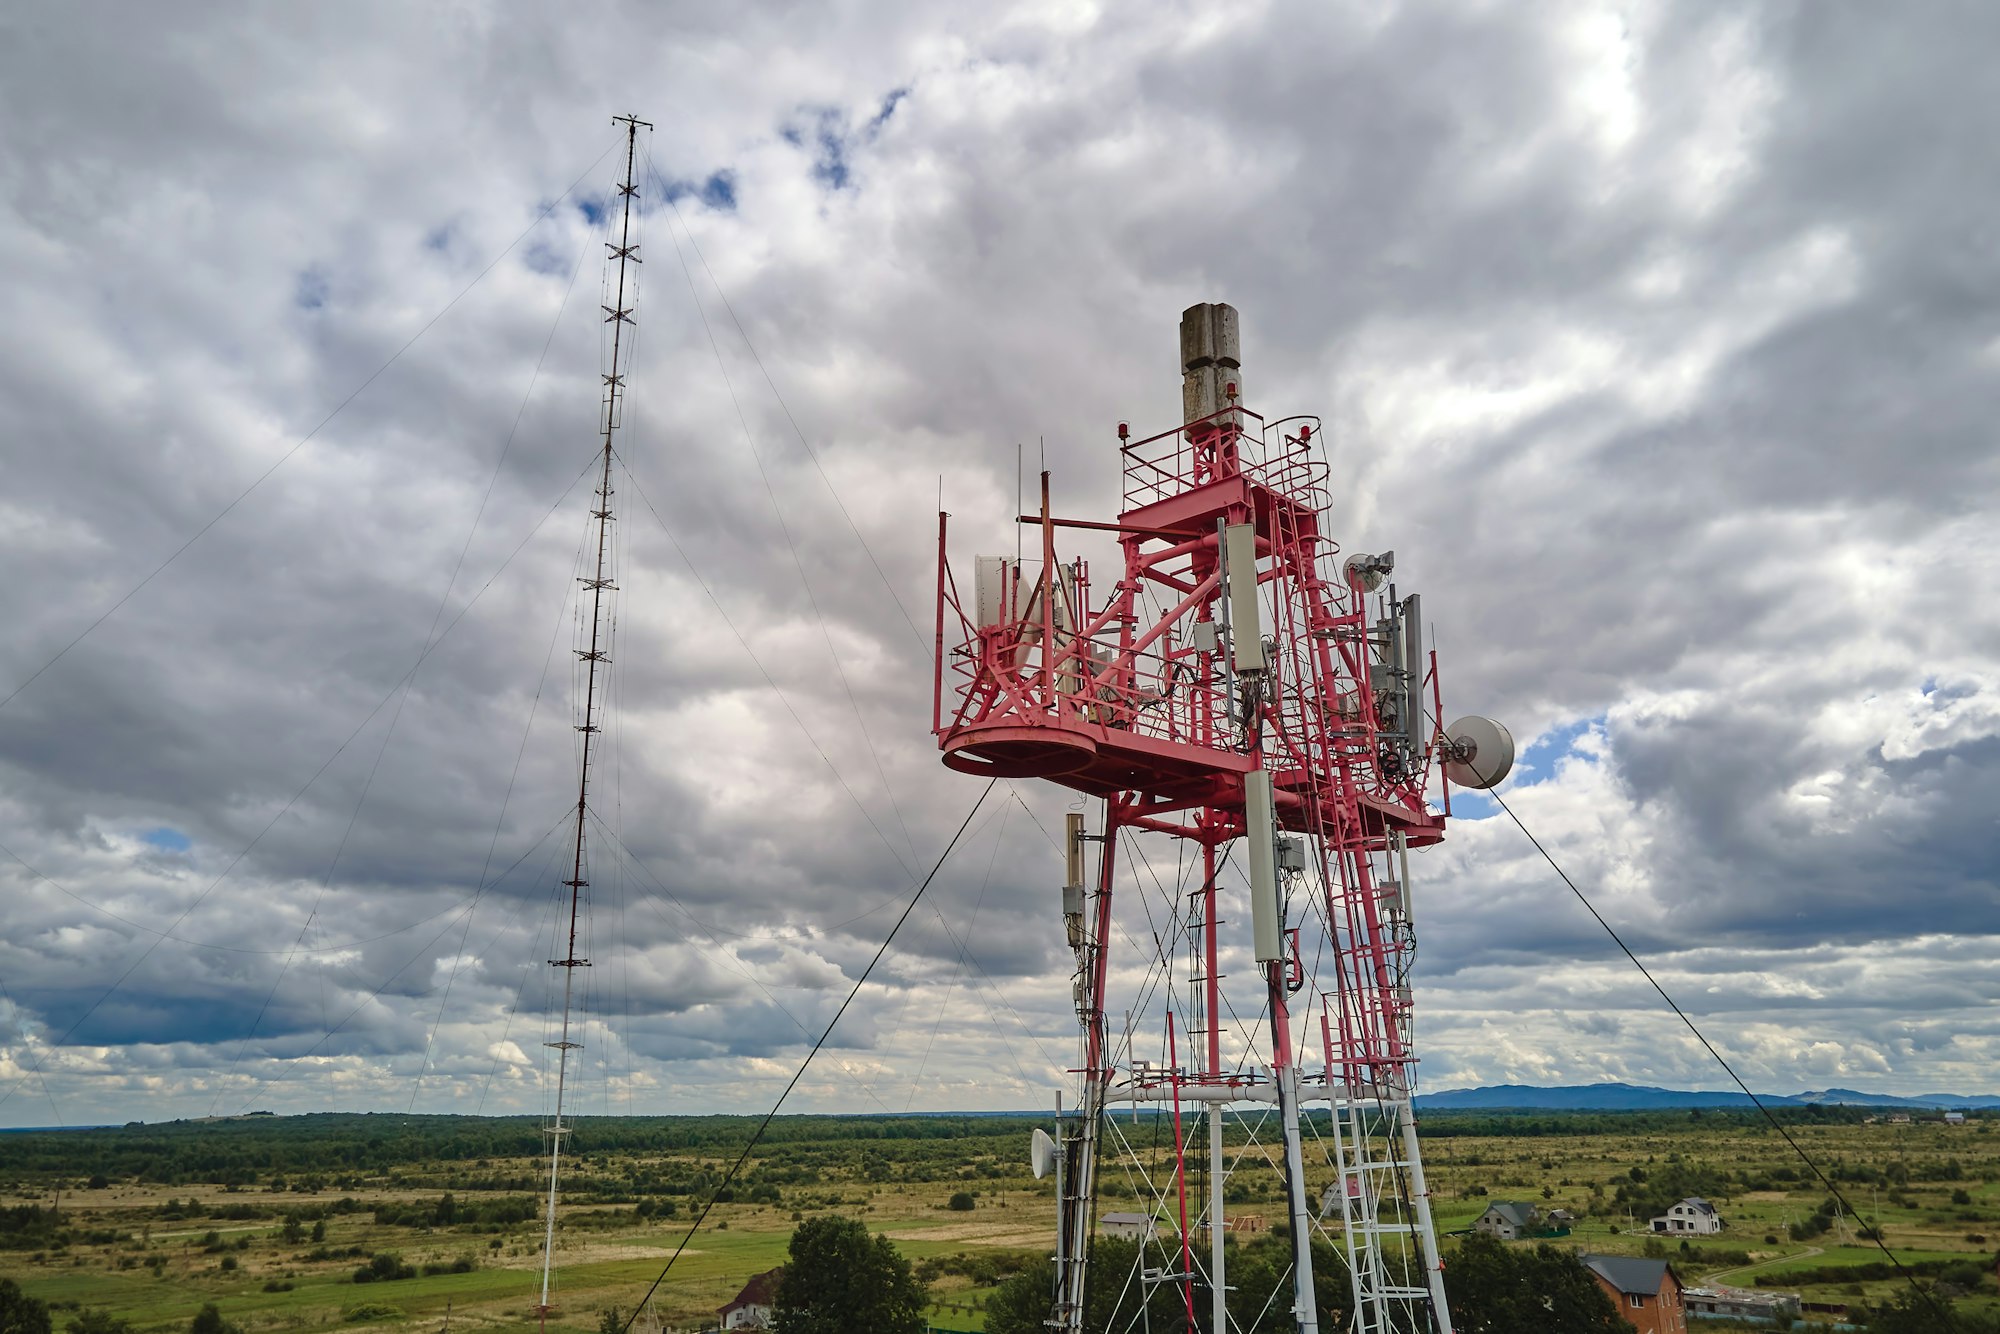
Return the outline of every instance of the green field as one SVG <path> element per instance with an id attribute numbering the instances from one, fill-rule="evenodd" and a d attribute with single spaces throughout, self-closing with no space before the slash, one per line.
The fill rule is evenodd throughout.
<path id="1" fill-rule="evenodd" d="M 533 1326 L 540 1264 L 539 1135 L 528 1120 L 323 1115 L 0 1136 L 0 1273 L 64 1311 L 104 1308 L 144 1330 L 183 1330 L 207 1302 L 245 1330 L 443 1328 L 520 1329 Z M 1817 1302 L 1851 1305 L 1896 1291 L 1900 1279 L 1842 1272 L 1884 1261 L 1860 1231 L 1874 1224 L 1905 1265 L 1963 1281 L 1969 1263 L 1990 1273 L 2000 1228 L 2000 1117 L 1962 1126 L 1865 1124 L 1858 1113 L 1787 1114 L 1787 1130 L 1832 1177 L 1858 1217 L 1825 1206 L 1829 1196 L 1777 1133 L 1738 1114 L 1430 1115 L 1422 1126 L 1439 1230 L 1464 1230 L 1496 1199 L 1571 1210 L 1581 1221 L 1558 1245 L 1620 1253 L 1663 1252 L 1692 1284 L 1712 1274 L 1740 1286 L 1777 1284 Z M 631 1311 L 705 1203 L 713 1206 L 650 1308 L 665 1329 L 703 1329 L 750 1275 L 780 1264 L 796 1221 L 829 1212 L 857 1217 L 891 1238 L 931 1287 L 934 1325 L 979 1331 L 982 1305 L 1007 1275 L 1050 1248 L 1054 1191 L 1024 1171 L 1028 1121 L 997 1118 L 783 1118 L 727 1192 L 717 1192 L 755 1122 L 721 1117 L 582 1121 L 558 1236 L 555 1330 L 595 1331 L 606 1307 Z M 1716 1201 L 1728 1230 L 1684 1245 L 1645 1235 L 1650 1210 L 1684 1192 Z M 1279 1214 L 1274 1179 L 1245 1172 L 1232 1193 L 1232 1212 Z M 1963 1299 L 1968 1311 L 1996 1306 L 1990 1276 Z M 357 1269 L 384 1269 L 412 1276 L 357 1281 Z M 1136 1207 L 1108 1183 L 1103 1209 Z M 970 1212 L 947 1207 L 956 1192 L 974 1196 Z"/>

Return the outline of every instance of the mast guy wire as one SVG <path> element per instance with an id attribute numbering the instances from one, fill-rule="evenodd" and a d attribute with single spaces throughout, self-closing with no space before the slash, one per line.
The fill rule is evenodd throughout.
<path id="1" fill-rule="evenodd" d="M 1662 985 L 1496 790 L 1489 789 L 1486 793 L 1501 807 L 1583 906 L 1710 1055 L 1825 1188 L 1851 1216 L 1859 1216 L 1835 1184 L 1759 1098 L 1676 1001 L 1665 990 Z M 1949 1329 L 1957 1328 L 1948 1310 L 1939 1304 L 1931 1290 L 1924 1288 L 1884 1242 L 1878 1220 L 1867 1229 L 1874 1244 Z"/>
<path id="2" fill-rule="evenodd" d="M 716 1187 L 659 1274 L 619 1329 L 619 1334 L 628 1334 L 639 1312 L 647 1305 L 707 1216 L 722 1191 L 733 1181 L 769 1126 L 882 958 L 969 826 L 998 780 L 991 778 L 921 883 L 826 1027 L 721 1182 Z"/>

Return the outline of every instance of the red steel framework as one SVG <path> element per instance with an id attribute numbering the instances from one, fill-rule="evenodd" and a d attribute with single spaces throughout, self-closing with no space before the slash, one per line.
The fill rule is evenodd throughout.
<path id="1" fill-rule="evenodd" d="M 1438 842 L 1449 810 L 1426 802 L 1433 775 L 1451 751 L 1440 733 L 1435 656 L 1424 652 L 1416 597 L 1371 596 L 1394 558 L 1354 556 L 1343 567 L 1324 527 L 1331 475 L 1314 416 L 1268 421 L 1243 406 L 1234 309 L 1200 304 L 1182 318 L 1183 425 L 1136 441 L 1119 425 L 1125 501 L 1115 523 L 1053 517 L 1045 471 L 1038 514 L 1018 516 L 1039 538 L 1039 561 L 980 556 L 969 598 L 946 559 L 947 516 L 940 514 L 933 728 L 948 766 L 969 774 L 1047 780 L 1103 801 L 1102 832 L 1091 838 L 1073 816 L 1065 913 L 1078 967 L 1082 1099 L 1063 1125 L 1056 1158 L 1062 1204 L 1051 1328 L 1080 1330 L 1095 1203 L 1100 1126 L 1110 1102 L 1171 1104 L 1175 1181 L 1156 1195 L 1180 1254 L 1149 1281 L 1179 1286 L 1189 1326 L 1225 1330 L 1223 1110 L 1248 1104 L 1275 1110 L 1285 1136 L 1284 1175 L 1294 1253 L 1293 1313 L 1302 1332 L 1318 1328 L 1309 1236 L 1326 1236 L 1347 1259 L 1358 1330 L 1451 1330 L 1412 1120 L 1407 849 Z M 1106 1032 L 1117 846 L 1130 830 L 1186 840 L 1199 848 L 1202 877 L 1184 924 L 1193 959 L 1185 1067 L 1172 1029 L 1166 1070 L 1135 1060 L 1121 1072 Z M 1226 1053 L 1218 863 L 1243 838 L 1261 1005 L 1270 1018 L 1264 1069 Z M 1058 532 L 1089 529 L 1115 538 L 1124 559 L 1120 578 L 1101 594 L 1085 561 L 1059 559 Z M 1183 1107 L 1206 1109 L 1211 1171 L 1206 1211 L 1189 1223 Z M 1315 1202 L 1301 1144 L 1302 1117 L 1338 1179 Z M 1311 945 L 1324 949 L 1318 1013 L 1300 999 Z M 1084 893 L 1083 843 L 1099 845 L 1094 894 Z M 1208 1232 L 1207 1259 L 1195 1256 L 1197 1230 Z"/>

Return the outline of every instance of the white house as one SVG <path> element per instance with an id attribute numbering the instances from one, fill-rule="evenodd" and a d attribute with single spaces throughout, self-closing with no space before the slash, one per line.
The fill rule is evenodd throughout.
<path id="1" fill-rule="evenodd" d="M 1651 1231 L 1655 1233 L 1710 1235 L 1722 1232 L 1725 1222 L 1711 1203 L 1699 1197 L 1689 1197 L 1670 1207 L 1666 1214 L 1651 1219 Z"/>
<path id="2" fill-rule="evenodd" d="M 1152 1215 L 1133 1212 L 1110 1212 L 1103 1215 L 1100 1221 L 1099 1231 L 1102 1235 L 1145 1242 L 1154 1237 L 1157 1223 Z"/>
<path id="3" fill-rule="evenodd" d="M 741 1329 L 762 1330 L 770 1327 L 776 1292 L 784 1270 L 780 1267 L 752 1277 L 737 1296 L 720 1310 L 721 1326 L 724 1331 Z"/>

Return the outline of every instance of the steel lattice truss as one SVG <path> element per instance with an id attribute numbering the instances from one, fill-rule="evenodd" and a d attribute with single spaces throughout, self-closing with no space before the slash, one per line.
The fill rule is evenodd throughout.
<path id="1" fill-rule="evenodd" d="M 1410 968 L 1416 951 L 1408 904 L 1407 849 L 1438 842 L 1450 807 L 1440 776 L 1438 809 L 1426 799 L 1449 745 L 1439 732 L 1435 657 L 1423 650 L 1417 599 L 1379 590 L 1392 558 L 1340 556 L 1323 529 L 1332 480 L 1312 416 L 1267 421 L 1243 406 L 1234 309 L 1203 304 L 1183 315 L 1184 425 L 1140 441 L 1119 427 L 1125 502 L 1114 523 L 1052 517 L 1044 473 L 1036 560 L 979 556 L 967 590 L 946 559 L 946 517 L 940 514 L 934 724 L 946 765 L 972 774 L 1043 778 L 1103 801 L 1097 833 L 1072 815 L 1064 915 L 1077 966 L 1081 1096 L 1062 1122 L 1055 1155 L 1062 1204 L 1051 1327 L 1080 1330 L 1087 1282 L 1122 1285 L 1135 1302 L 1170 1285 L 1189 1328 L 1237 1329 L 1226 1308 L 1226 1191 L 1246 1171 L 1277 1173 L 1292 1241 L 1292 1317 L 1301 1331 L 1318 1328 L 1310 1237 L 1324 1238 L 1344 1260 L 1359 1331 L 1451 1330 L 1413 1120 Z M 1151 1222 L 1134 1274 L 1089 1274 L 1102 1160 L 1114 1161 Z M 1171 919 L 1113 973 L 1118 893 L 1145 892 L 1143 838 L 1175 839 L 1186 884 L 1155 884 Z M 1123 555 L 1120 577 L 1101 593 L 1086 562 L 1058 556 L 1059 531 L 1107 533 Z M 1224 922 L 1247 880 L 1255 983 L 1226 988 L 1222 953 L 1242 944 Z M 1173 1130 L 1166 1154 L 1132 1143 L 1114 1118 L 1129 1105 Z M 1164 1008 L 1159 1061 L 1135 1056 L 1134 1007 L 1146 1026 Z M 1113 986 L 1144 972 L 1131 995 Z"/>

